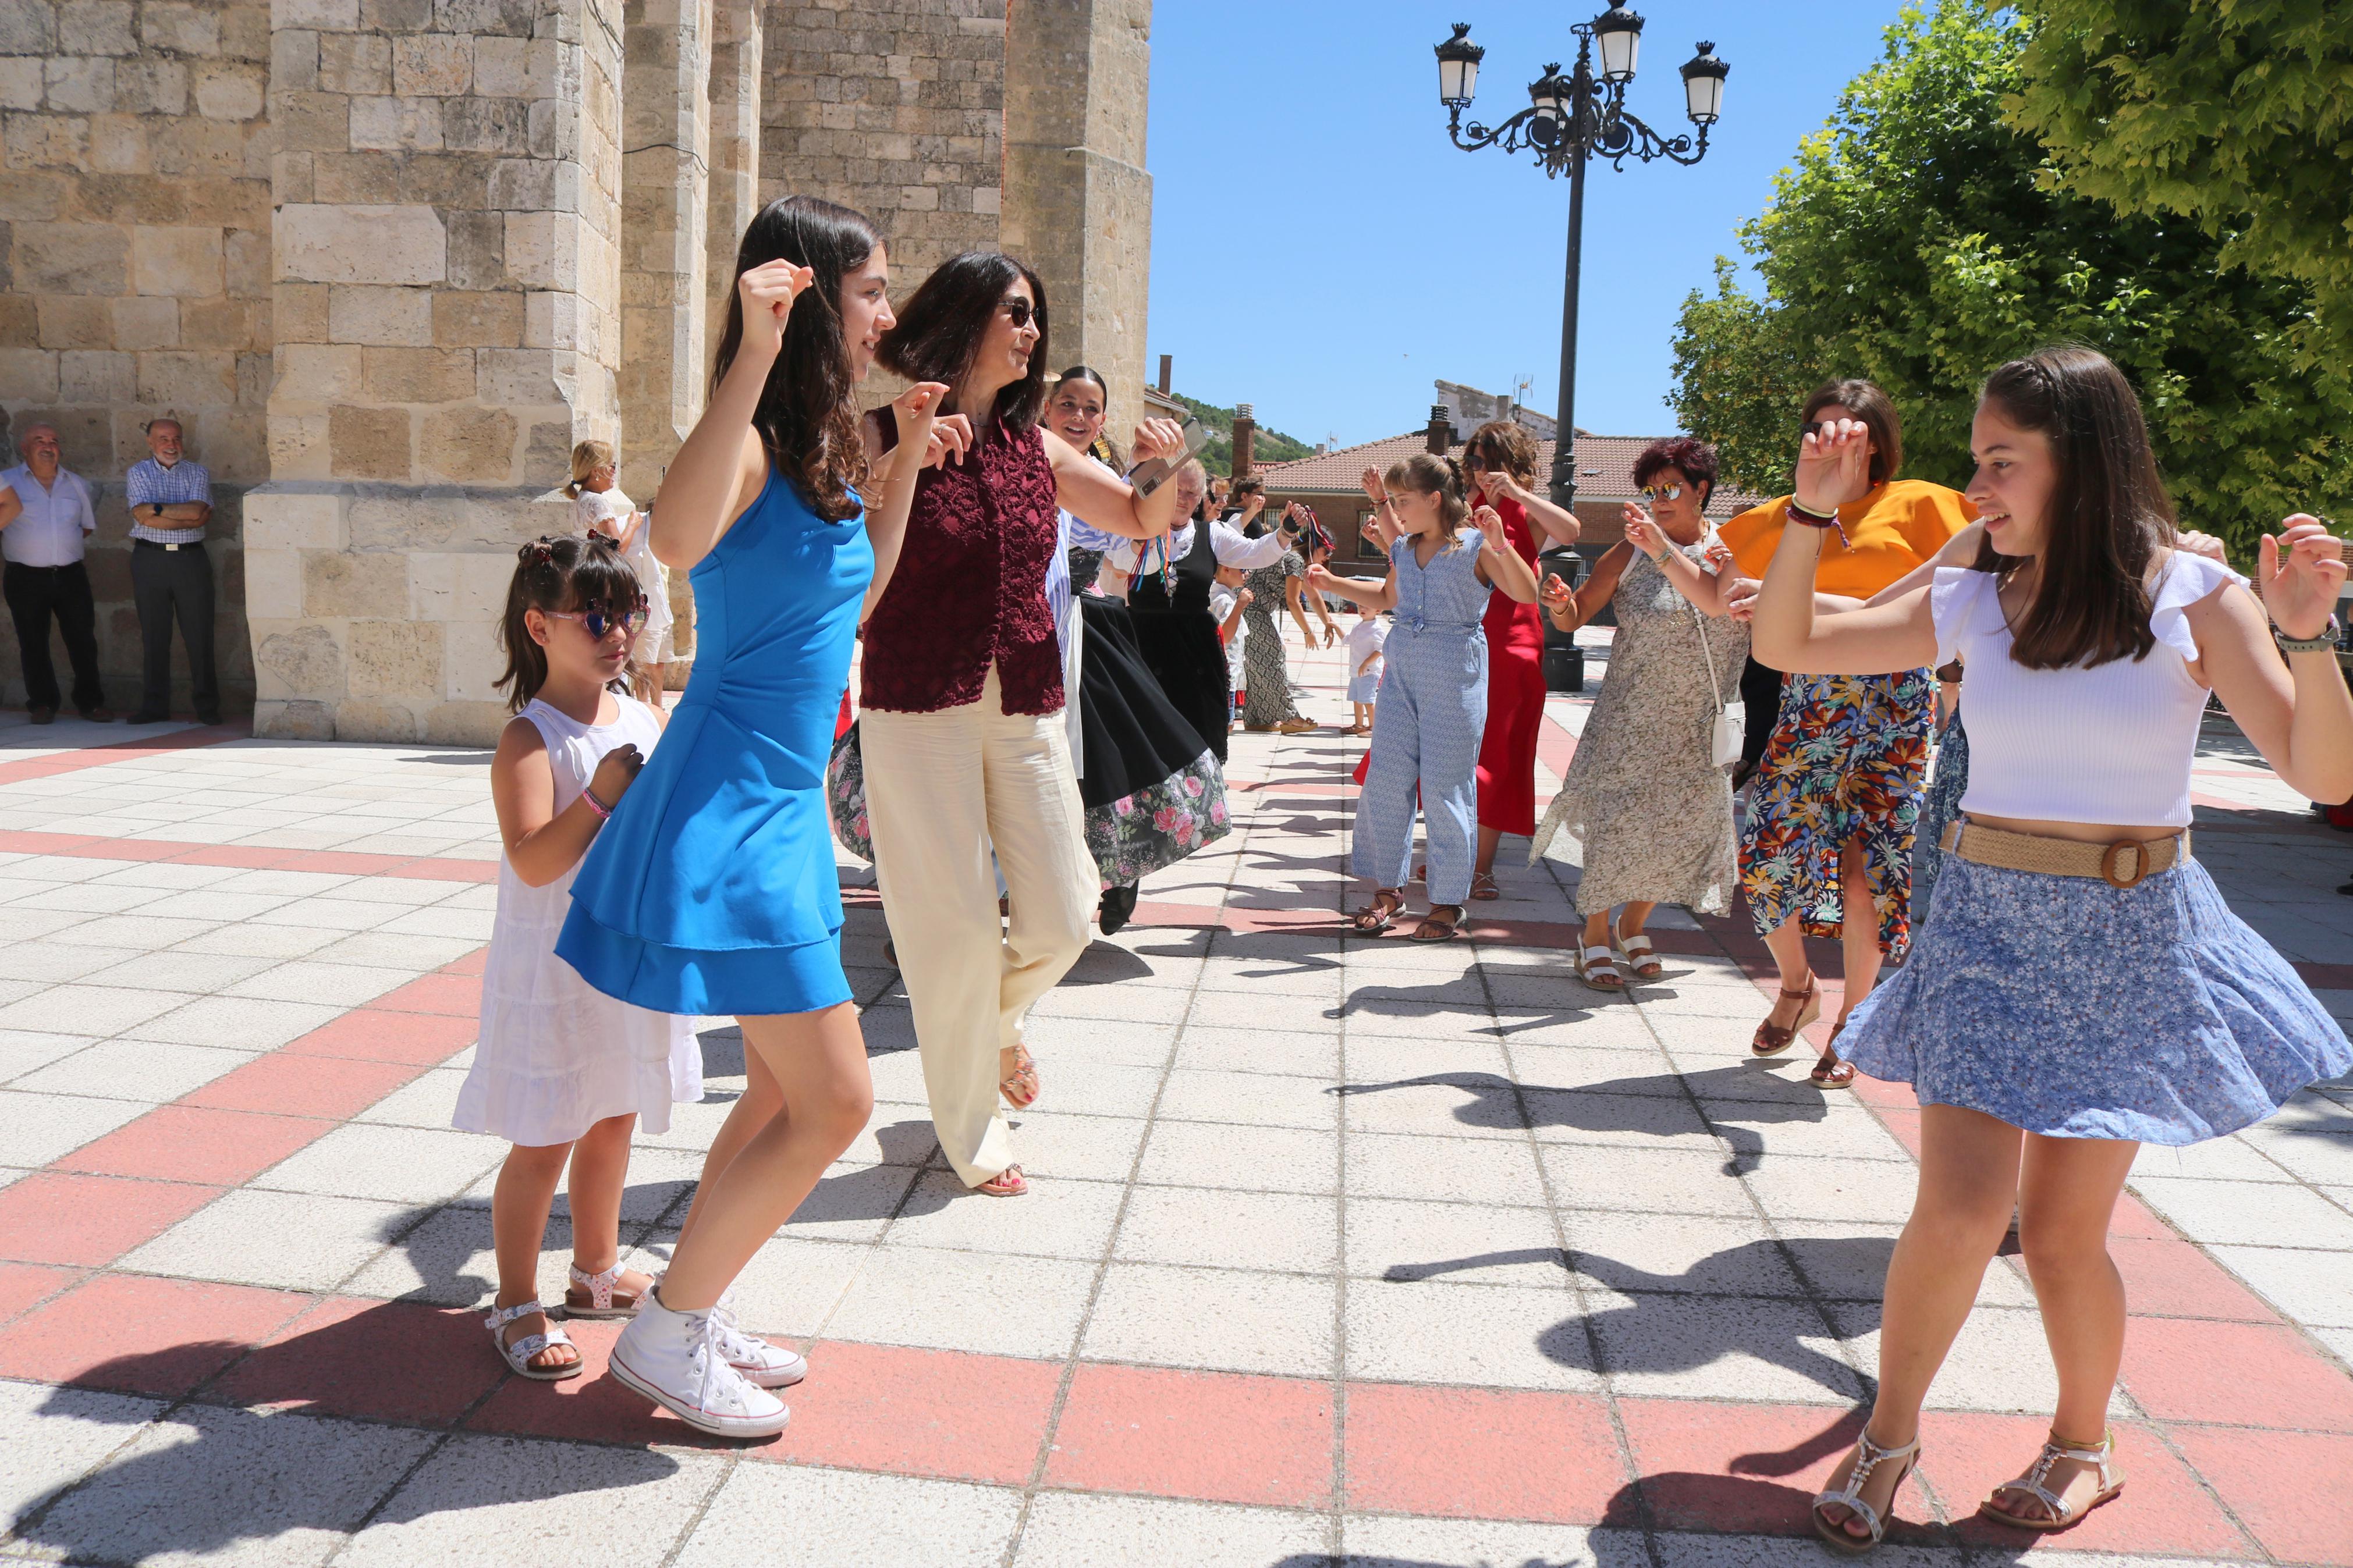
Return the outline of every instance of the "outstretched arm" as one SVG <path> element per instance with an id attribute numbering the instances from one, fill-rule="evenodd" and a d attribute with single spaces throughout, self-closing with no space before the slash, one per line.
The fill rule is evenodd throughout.
<path id="1" fill-rule="evenodd" d="M 813 283 L 813 270 L 779 258 L 746 271 L 736 281 L 744 326 L 738 352 L 703 413 L 672 460 L 654 515 L 651 547 L 657 559 L 673 568 L 691 569 L 708 553 L 757 496 L 767 477 L 768 457 L 751 421 L 780 349 L 786 326 L 797 298 Z"/>
<path id="2" fill-rule="evenodd" d="M 1588 622 L 1613 595 L 1624 570 L 1633 557 L 1633 546 L 1622 541 L 1609 549 L 1595 564 L 1584 584 L 1573 591 L 1556 574 L 1548 574 L 1540 591 L 1540 599 L 1556 628 L 1571 633 Z"/>
<path id="3" fill-rule="evenodd" d="M 1308 568 L 1307 580 L 1319 593 L 1333 594 L 1378 612 L 1393 608 L 1396 602 L 1394 566 L 1388 575 L 1379 582 L 1342 576 L 1320 564 Z"/>
<path id="4" fill-rule="evenodd" d="M 1053 433 L 1041 427 L 1046 451 L 1052 465 L 1060 505 L 1101 531 L 1130 538 L 1150 538 L 1170 532 L 1179 521 L 1176 484 L 1164 481 L 1148 496 L 1140 496 L 1132 486 Z M 1184 452 L 1182 427 L 1171 419 L 1150 419 L 1136 426 L 1132 455 L 1138 465 L 1154 458 L 1173 459 Z"/>
<path id="5" fill-rule="evenodd" d="M 2286 518 L 2280 535 L 2262 538 L 2256 579 L 2263 599 L 2260 604 L 2231 584 L 2190 606 L 2187 617 L 2208 676 L 2232 716 L 2284 782 L 2308 799 L 2333 804 L 2353 796 L 2353 703 L 2331 647 L 2285 654 L 2274 644 L 2266 616 L 2288 637 L 2306 641 L 2322 634 L 2346 577 L 2346 567 L 2318 521 L 2303 513 Z"/>

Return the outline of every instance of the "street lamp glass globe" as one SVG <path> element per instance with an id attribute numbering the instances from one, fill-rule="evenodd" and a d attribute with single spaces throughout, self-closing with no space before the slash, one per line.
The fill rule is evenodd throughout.
<path id="1" fill-rule="evenodd" d="M 1591 24 L 1593 34 L 1600 57 L 1600 75 L 1605 81 L 1617 84 L 1630 81 L 1636 73 L 1641 34 L 1644 24 L 1641 16 L 1626 9 L 1622 0 L 1615 0 L 1609 10 Z"/>
<path id="2" fill-rule="evenodd" d="M 1680 68 L 1686 91 L 1688 114 L 1692 122 L 1704 126 L 1715 122 L 1720 117 L 1725 80 L 1728 73 L 1728 65 L 1713 55 L 1713 42 L 1702 41 L 1697 46 L 1698 55 Z"/>
<path id="3" fill-rule="evenodd" d="M 1484 48 L 1468 39 L 1469 24 L 1454 24 L 1452 37 L 1434 47 L 1440 76 L 1440 103 L 1453 108 L 1467 105 L 1473 99 L 1479 66 Z"/>
<path id="4" fill-rule="evenodd" d="M 1567 120 L 1575 92 L 1574 85 L 1570 79 L 1561 75 L 1558 62 L 1551 62 L 1546 65 L 1544 76 L 1529 89 L 1533 104 L 1540 117 Z"/>

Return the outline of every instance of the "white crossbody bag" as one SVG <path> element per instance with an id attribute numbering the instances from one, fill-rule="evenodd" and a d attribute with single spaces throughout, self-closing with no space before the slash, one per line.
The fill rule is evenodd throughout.
<path id="1" fill-rule="evenodd" d="M 1725 768 L 1739 762 L 1745 748 L 1746 715 L 1745 700 L 1736 697 L 1727 702 L 1721 699 L 1722 688 L 1713 661 L 1712 649 L 1705 629 L 1706 615 L 1696 606 L 1687 605 L 1694 616 L 1710 675 L 1712 694 L 1717 698 L 1717 710 L 1711 730 L 1711 756 L 1713 765 Z"/>

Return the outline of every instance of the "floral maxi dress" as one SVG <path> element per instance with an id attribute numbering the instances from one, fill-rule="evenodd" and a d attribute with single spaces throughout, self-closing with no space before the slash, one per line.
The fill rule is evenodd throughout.
<path id="1" fill-rule="evenodd" d="M 1721 703 L 1736 697 L 1749 643 L 1748 627 L 1725 618 L 1704 618 L 1648 557 L 1638 552 L 1627 566 L 1611 597 L 1618 626 L 1602 686 L 1561 786 L 1533 837 L 1531 861 L 1561 832 L 1582 846 L 1567 853 L 1583 865 L 1574 902 L 1587 919 L 1633 901 L 1678 904 L 1698 913 L 1726 913 L 1738 877 L 1732 795 L 1726 772 L 1711 761 L 1712 729 Z M 1730 558 L 1712 533 L 1682 551 L 1705 569 L 1721 570 Z"/>

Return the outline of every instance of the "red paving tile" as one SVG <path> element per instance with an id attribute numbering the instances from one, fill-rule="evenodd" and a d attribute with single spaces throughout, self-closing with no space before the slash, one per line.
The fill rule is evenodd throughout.
<path id="1" fill-rule="evenodd" d="M 311 1306 L 309 1297 L 291 1297 L 297 1306 L 310 1308 L 199 1393 L 205 1402 L 299 1409 L 311 1414 L 349 1416 L 415 1426 L 448 1426 L 500 1381 L 505 1371 L 477 1313 L 411 1303 L 338 1298 Z"/>
<path id="2" fill-rule="evenodd" d="M 41 1171 L 34 1173 L 0 1190 L 0 1258 L 16 1261 L 100 1267 L 150 1239 L 220 1194 L 218 1187 Z"/>
<path id="3" fill-rule="evenodd" d="M 537 1436 L 637 1447 L 655 1445 L 739 1449 L 755 1445 L 708 1436 L 655 1406 L 607 1373 L 608 1352 L 624 1325 L 617 1321 L 567 1323 L 567 1331 L 583 1355 L 584 1370 L 579 1377 L 554 1384 L 508 1375 L 486 1403 L 462 1424 L 466 1430 L 523 1436 Z M 487 1332 L 478 1330 L 490 1355 Z M 789 1392 L 782 1395 L 789 1406 L 796 1399 Z"/>
<path id="4" fill-rule="evenodd" d="M 1991 1414 L 1942 1413 L 1924 1417 L 1922 1472 L 1943 1498 L 1965 1541 L 2020 1550 L 2041 1542 L 2037 1549 L 2244 1559 L 2262 1555 L 2191 1471 L 2144 1425 L 2115 1423 L 2116 1466 L 2126 1480 L 2124 1492 L 2063 1532 L 2040 1534 L 1978 1517 L 1975 1510 L 1998 1484 L 2024 1473 L 2048 1436 L 2047 1420 Z"/>
<path id="5" fill-rule="evenodd" d="M 1630 1479 L 1601 1400 L 1570 1394 L 1496 1392 L 1388 1384 L 1350 1384 L 1345 1412 L 1346 1506 L 1353 1509 L 1435 1515 L 1581 1524 L 1599 1522 L 1609 1514 Z"/>
<path id="6" fill-rule="evenodd" d="M 481 984 L 478 977 L 437 973 L 423 975 L 371 1002 L 370 1009 L 400 1013 L 459 1016 L 470 1021 L 480 1016 Z"/>
<path id="7" fill-rule="evenodd" d="M 792 1422 L 777 1442 L 757 1450 L 765 1458 L 1015 1486 L 1026 1484 L 1036 1464 L 1062 1371 L 1060 1363 L 962 1352 L 828 1342 L 810 1347 L 811 1375 L 801 1385 L 778 1393 L 793 1409 Z"/>
<path id="8" fill-rule="evenodd" d="M 52 1169 L 238 1186 L 334 1128 L 336 1121 L 173 1104 L 161 1107 L 55 1162 Z"/>
<path id="9" fill-rule="evenodd" d="M 2177 1237 L 2161 1240 L 2112 1236 L 2107 1247 L 2125 1280 L 2128 1303 L 2134 1312 L 2165 1316 L 2221 1319 L 2268 1323 L 2280 1321 L 2276 1313 L 2199 1248 Z"/>
<path id="10" fill-rule="evenodd" d="M 79 1278 L 80 1270 L 19 1264 L 0 1264 L 0 1321 L 12 1318 Z"/>
<path id="11" fill-rule="evenodd" d="M 366 1060 L 271 1051 L 207 1084 L 177 1102 L 185 1106 L 345 1120 L 362 1111 L 426 1071 L 425 1064 Z"/>
<path id="12" fill-rule="evenodd" d="M 2284 1324 L 2244 1323 L 2137 1317 L 2129 1322 L 2121 1380 L 2143 1411 L 2160 1421 L 2205 1423 L 2353 1434 L 2353 1380 L 2309 1346 L 2296 1331 Z"/>
<path id="13" fill-rule="evenodd" d="M 477 1016 L 385 1011 L 371 1006 L 353 1010 L 280 1048 L 289 1056 L 340 1058 L 429 1067 L 442 1062 L 475 1041 L 478 1031 Z"/>
<path id="14" fill-rule="evenodd" d="M 1617 1403 L 1639 1475 L 1641 1493 L 1660 1530 L 1806 1535 L 1811 1532 L 1809 1508 L 1862 1427 L 1861 1413 L 1820 1406 L 1750 1405 L 1681 1400 L 1621 1399 Z M 1908 1483 L 1901 1494 L 1891 1540 L 1926 1539 L 1934 1514 L 1921 1490 Z M 1637 1523 L 1621 1513 L 1618 1522 Z"/>
<path id="15" fill-rule="evenodd" d="M 442 966 L 437 973 L 446 974 L 479 977 L 485 974 L 488 949 L 486 944 L 470 953 Z"/>
<path id="16" fill-rule="evenodd" d="M 310 1299 L 297 1294 L 212 1283 L 102 1274 L 0 1331 L 0 1375 L 175 1397 L 195 1387 L 300 1312 Z"/>
<path id="17" fill-rule="evenodd" d="M 397 878 L 496 884 L 499 874 L 499 861 L 450 858 L 417 858 L 404 860 L 386 868 L 383 874 Z"/>
<path id="18" fill-rule="evenodd" d="M 2353 1564 L 2353 1436 L 2269 1432 L 2187 1426 L 2172 1429 L 2171 1436 L 2217 1494 L 2274 1556 L 2284 1561 L 2337 1565 Z M 2129 1487 L 2120 1503 L 2134 1496 Z"/>
<path id="19" fill-rule="evenodd" d="M 136 760 L 162 752 L 218 743 L 250 736 L 250 721 L 239 720 L 223 725 L 198 727 L 159 737 L 147 737 L 54 753 L 48 756 L 0 764 L 0 784 L 52 776 L 124 761 Z"/>
<path id="20" fill-rule="evenodd" d="M 1045 1477 L 1047 1485 L 1263 1505 L 1323 1508 L 1332 1498 L 1335 1426 L 1330 1385 L 1301 1379 L 1082 1363 L 1076 1371 L 1055 1435 Z"/>
<path id="21" fill-rule="evenodd" d="M 381 875 L 411 858 L 358 852 L 305 850 L 291 852 L 278 866 L 282 869 L 328 875 Z"/>
<path id="22" fill-rule="evenodd" d="M 2114 1237 L 2155 1240 L 2176 1241 L 2181 1239 L 2179 1234 L 2130 1193 L 2124 1193 L 2119 1198 L 2112 1215 L 2109 1234 Z"/>

